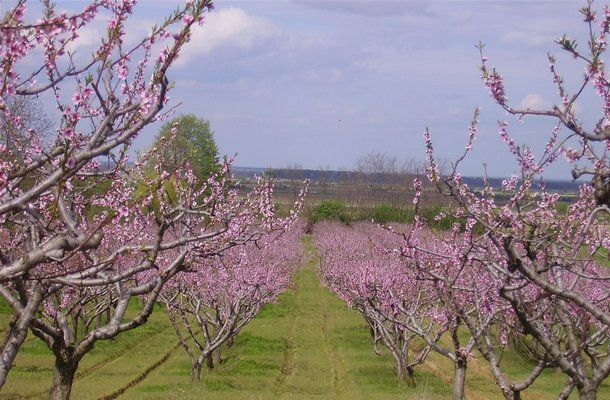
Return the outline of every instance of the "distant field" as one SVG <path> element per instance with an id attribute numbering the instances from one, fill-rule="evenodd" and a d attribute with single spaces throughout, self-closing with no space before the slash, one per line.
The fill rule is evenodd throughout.
<path id="1" fill-rule="evenodd" d="M 387 354 L 379 358 L 372 350 L 368 330 L 359 315 L 351 311 L 327 289 L 321 286 L 315 271 L 316 259 L 312 258 L 297 275 L 295 288 L 281 297 L 278 303 L 267 306 L 237 339 L 232 348 L 223 349 L 225 361 L 218 369 L 204 373 L 201 383 L 193 385 L 190 381 L 190 365 L 161 309 L 154 313 L 150 323 L 115 340 L 101 343 L 83 360 L 73 391 L 73 399 L 99 399 L 114 393 L 121 399 L 208 399 L 213 400 L 282 399 L 432 399 L 450 398 L 452 370 L 448 362 L 433 355 L 426 364 L 416 371 L 417 388 L 410 388 L 394 379 L 392 358 Z M 48 349 L 31 335 L 18 358 L 0 398 L 5 399 L 44 399 L 51 379 L 53 362 Z M 473 359 L 469 365 L 467 392 L 469 400 L 501 399 L 484 362 Z M 563 375 L 549 369 L 535 385 L 534 389 L 525 393 L 525 399 L 552 399 L 564 381 Z M 506 354 L 503 360 L 516 377 L 523 373 L 525 364 L 513 354 Z M 599 398 L 610 398 L 610 388 L 606 383 Z M 307 240 L 306 244 L 312 254 L 311 242 Z M 0 307 L 5 316 L 9 310 Z"/>

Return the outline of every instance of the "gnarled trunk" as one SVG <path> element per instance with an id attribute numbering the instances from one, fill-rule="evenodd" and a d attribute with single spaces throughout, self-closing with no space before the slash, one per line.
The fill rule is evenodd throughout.
<path id="1" fill-rule="evenodd" d="M 56 357 L 54 374 L 51 388 L 49 394 L 49 400 L 68 400 L 70 397 L 74 377 L 78 367 L 78 361 L 72 360 L 70 356 L 68 360 L 62 359 L 62 357 Z"/>
<path id="2" fill-rule="evenodd" d="M 27 304 L 21 309 L 16 309 L 7 329 L 4 340 L 0 349 L 0 389 L 2 388 L 19 350 L 26 338 L 29 330 L 29 325 L 34 317 L 36 310 L 42 301 L 44 290 L 38 287 L 28 299 Z"/>
<path id="3" fill-rule="evenodd" d="M 590 385 L 586 385 L 583 387 L 578 388 L 578 396 L 579 400 L 597 400 L 597 387 L 594 387 Z"/>
<path id="4" fill-rule="evenodd" d="M 9 327 L 6 333 L 3 345 L 0 349 L 0 388 L 2 388 L 6 380 L 8 373 L 12 367 L 17 354 L 27 335 L 28 331 L 27 325 L 29 321 L 24 324 L 23 317 L 19 317 L 18 315 L 14 315 L 9 325 Z"/>
<path id="5" fill-rule="evenodd" d="M 403 382 L 407 383 L 408 386 L 415 387 L 416 385 L 414 378 L 413 369 L 412 367 L 408 367 L 406 357 L 399 351 L 394 351 L 393 349 L 392 353 L 394 357 L 395 361 L 395 369 L 398 379 Z"/>
<path id="6" fill-rule="evenodd" d="M 414 368 L 411 366 L 407 366 L 406 368 L 408 379 L 407 383 L 408 382 L 409 382 L 411 386 L 415 387 L 416 385 L 416 383 L 414 377 Z"/>
<path id="7" fill-rule="evenodd" d="M 457 360 L 455 361 L 454 368 L 455 366 L 453 385 L 453 400 L 465 400 L 465 383 L 467 366 L 467 362 L 466 358 L 462 356 L 458 356 Z"/>
<path id="8" fill-rule="evenodd" d="M 222 360 L 221 351 L 220 346 L 213 351 L 211 355 L 214 366 L 218 366 L 221 364 Z"/>
<path id="9" fill-rule="evenodd" d="M 197 383 L 201 380 L 202 365 L 203 364 L 198 361 L 192 364 L 192 373 L 191 378 L 193 383 Z"/>
<path id="10" fill-rule="evenodd" d="M 218 347 L 207 355 L 206 358 L 206 364 L 209 370 L 213 369 L 217 366 L 222 362 L 220 347 Z"/>

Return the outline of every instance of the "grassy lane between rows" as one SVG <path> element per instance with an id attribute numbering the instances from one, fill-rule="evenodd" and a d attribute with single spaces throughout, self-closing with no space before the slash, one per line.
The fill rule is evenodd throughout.
<path id="1" fill-rule="evenodd" d="M 263 399 L 405 399 L 430 400 L 450 398 L 453 371 L 450 362 L 434 353 L 416 372 L 417 388 L 409 388 L 395 378 L 392 357 L 387 353 L 380 357 L 374 354 L 366 324 L 356 312 L 349 310 L 343 302 L 321 284 L 316 273 L 317 261 L 311 238 L 307 237 L 304 242 L 311 259 L 296 275 L 294 289 L 282 296 L 277 304 L 268 305 L 236 340 L 234 347 L 226 350 L 224 354 L 226 361 L 217 369 L 206 373 L 200 384 L 194 386 L 187 381 L 190 374 L 188 361 L 182 352 L 176 352 L 172 358 L 141 383 L 125 393 L 124 399 L 208 399 L 212 400 Z M 470 360 L 467 381 L 467 397 L 472 400 L 501 399 L 486 362 L 479 357 Z M 527 394 L 527 399 L 538 400 L 555 398 L 565 379 L 562 373 L 547 369 Z M 524 377 L 530 367 L 513 352 L 507 352 L 503 358 L 503 366 L 513 377 Z M 606 384 L 600 393 L 610 393 Z"/>
<path id="2" fill-rule="evenodd" d="M 190 368 L 185 354 L 179 351 L 138 385 L 130 389 L 120 398 L 129 399 L 208 399 L 212 400 L 251 399 L 444 399 L 450 396 L 450 387 L 430 371 L 424 371 L 418 374 L 419 387 L 412 389 L 394 379 L 392 359 L 389 355 L 379 357 L 374 354 L 366 325 L 359 315 L 351 311 L 332 293 L 320 284 L 316 271 L 317 263 L 310 238 L 305 238 L 305 245 L 311 257 L 307 263 L 295 276 L 295 288 L 281 296 L 277 303 L 266 306 L 237 339 L 233 347 L 224 351 L 225 362 L 214 370 L 205 372 L 200 383 L 193 385 L 189 382 Z"/>
<path id="3" fill-rule="evenodd" d="M 306 237 L 304 241 L 310 259 L 296 274 L 294 288 L 280 297 L 276 304 L 267 305 L 236 339 L 232 347 L 223 349 L 224 362 L 214 370 L 204 372 L 200 384 L 190 383 L 190 365 L 186 355 L 177 345 L 177 341 L 162 309 L 156 310 L 148 324 L 111 341 L 101 343 L 83 360 L 73 392 L 73 399 L 101 399 L 113 394 L 120 399 L 178 399 L 231 400 L 266 399 L 356 399 L 392 400 L 397 399 L 434 400 L 451 398 L 452 366 L 443 358 L 433 354 L 416 372 L 417 388 L 410 388 L 395 379 L 392 358 L 388 353 L 378 357 L 373 351 L 367 327 L 360 315 L 348 309 L 344 303 L 320 283 L 316 272 L 317 262 L 311 238 Z M 50 384 L 53 361 L 49 351 L 39 339 L 29 339 L 24 346 L 0 398 L 21 399 L 44 398 Z M 476 357 L 468 363 L 467 392 L 468 400 L 501 399 L 485 363 Z M 527 398 L 533 400 L 554 398 L 564 380 L 562 374 L 550 370 L 545 372 Z M 518 375 L 529 368 L 514 354 L 506 353 L 504 365 Z M 602 393 L 610 393 L 606 385 Z"/>

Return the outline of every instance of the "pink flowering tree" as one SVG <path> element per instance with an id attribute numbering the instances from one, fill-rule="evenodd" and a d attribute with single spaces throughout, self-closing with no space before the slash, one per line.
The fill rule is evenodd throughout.
<path id="1" fill-rule="evenodd" d="M 594 197 L 598 205 L 610 205 L 610 170 L 607 157 L 604 152 L 610 140 L 610 85 L 607 80 L 604 57 L 607 49 L 607 36 L 610 31 L 610 8 L 606 5 L 601 16 L 592 7 L 593 1 L 589 0 L 580 11 L 588 28 L 589 36 L 586 48 L 582 50 L 578 47 L 578 43 L 565 35 L 555 42 L 574 59 L 583 63 L 585 72 L 584 77 L 577 83 L 575 92 L 568 91 L 564 78 L 557 69 L 555 56 L 549 55 L 549 70 L 557 89 L 558 103 L 547 109 L 515 108 L 510 103 L 505 89 L 502 75 L 494 68 L 488 66 L 488 58 L 483 54 L 484 44 L 479 44 L 481 55 L 481 76 L 493 99 L 510 114 L 522 118 L 526 116 L 541 116 L 557 120 L 557 128 L 552 132 L 545 155 L 550 158 L 549 163 L 554 161 L 559 155 L 563 155 L 567 161 L 574 164 L 572 175 L 575 180 L 584 175 L 592 175 L 591 184 L 594 189 Z M 575 104 L 590 88 L 594 90 L 602 102 L 602 109 L 598 119 L 588 128 L 575 111 Z M 530 169 L 538 167 L 529 153 L 516 147 L 506 132 L 507 123 L 503 121 L 500 125 L 501 138 L 509 145 L 511 151 L 520 161 L 530 163 Z M 568 132 L 565 140 L 558 141 L 558 133 L 562 128 Z M 574 138 L 575 147 L 570 147 L 565 143 Z M 575 164 L 580 161 L 589 165 L 581 168 Z"/>
<path id="2" fill-rule="evenodd" d="M 316 225 L 314 233 L 317 247 L 321 253 L 320 274 L 322 281 L 352 308 L 361 314 L 369 326 L 375 351 L 379 356 L 378 344 L 385 345 L 395 360 L 395 369 L 398 379 L 411 385 L 415 385 L 414 371 L 416 366 L 424 362 L 432 347 L 437 344 L 444 331 L 437 332 L 433 331 L 434 322 L 426 321 L 424 316 L 430 317 L 425 312 L 434 301 L 428 296 L 431 292 L 425 286 L 425 282 L 417 282 L 405 271 L 401 259 L 395 254 L 385 252 L 383 246 L 372 244 L 381 242 L 388 246 L 399 244 L 399 238 L 385 230 L 371 224 L 357 224 L 353 228 L 330 222 L 321 222 Z M 411 318 L 420 325 L 412 329 Z M 431 341 L 420 340 L 423 335 L 428 335 Z"/>
<path id="3" fill-rule="evenodd" d="M 516 344 L 522 338 L 520 326 L 507 300 L 498 294 L 505 288 L 498 280 L 496 274 L 488 268 L 486 253 L 488 249 L 481 245 L 480 237 L 475 231 L 475 219 L 470 219 L 463 225 L 456 221 L 452 230 L 445 233 L 433 232 L 417 217 L 416 222 L 404 236 L 404 243 L 397 250 L 406 261 L 407 268 L 414 270 L 423 280 L 431 280 L 439 312 L 435 318 L 448 321 L 447 331 L 454 344 L 452 350 L 458 366 L 462 363 L 466 364 L 470 356 L 481 355 L 488 361 L 495 380 L 506 399 L 521 399 L 521 393 L 530 387 L 545 369 L 553 366 L 545 352 L 537 352 L 528 359 L 533 365 L 524 378 L 513 377 L 506 373 L 502 360 L 504 352 L 513 350 L 510 346 L 510 337 Z M 456 367 L 456 376 L 454 380 L 454 399 L 463 399 L 464 393 L 457 390 L 458 381 L 464 377 Z M 467 340 L 460 344 L 460 334 L 468 333 Z M 442 346 L 433 348 L 444 356 Z M 572 391 L 568 388 L 567 395 Z M 416 190 L 420 190 L 417 183 Z"/>
<path id="4" fill-rule="evenodd" d="M 199 260 L 188 273 L 182 274 L 164 287 L 160 299 L 165 304 L 169 318 L 182 346 L 188 354 L 192 367 L 192 379 L 195 383 L 200 380 L 203 365 L 211 369 L 221 362 L 220 347 L 226 343 L 231 344 L 236 335 L 256 316 L 264 305 L 277 299 L 278 295 L 290 287 L 293 271 L 302 263 L 303 253 L 300 241 L 303 229 L 302 222 L 292 220 L 286 230 L 277 231 L 260 237 L 242 246 L 235 246 L 219 255 Z"/>
<path id="5" fill-rule="evenodd" d="M 112 338 L 123 332 L 136 328 L 147 321 L 164 286 L 179 273 L 188 273 L 207 260 L 216 257 L 234 246 L 256 239 L 267 232 L 283 228 L 286 222 L 274 216 L 271 185 L 263 181 L 244 198 L 228 185 L 228 165 L 218 176 L 214 175 L 200 185 L 190 169 L 181 169 L 170 175 L 162 173 L 148 178 L 149 170 L 136 175 L 137 167 L 132 171 L 132 175 L 117 177 L 104 195 L 89 197 L 92 207 L 97 206 L 101 210 L 92 218 L 93 222 L 111 217 L 111 222 L 101 229 L 103 236 L 98 246 L 86 252 L 75 254 L 68 259 L 45 263 L 30 272 L 38 275 L 40 284 L 20 296 L 42 296 L 43 302 L 30 323 L 32 332 L 45 342 L 55 357 L 55 372 L 49 396 L 55 399 L 69 399 L 73 379 L 81 360 L 93 347 L 97 341 Z M 118 207 L 119 213 L 111 213 L 118 204 L 125 204 Z M 185 181 L 180 181 L 179 176 L 187 176 Z"/>
<path id="6" fill-rule="evenodd" d="M 317 243 L 323 254 L 321 266 L 322 279 L 342 298 L 365 317 L 370 327 L 374 340 L 385 344 L 396 360 L 396 368 L 398 377 L 414 385 L 414 367 L 424 362 L 429 353 L 433 351 L 448 359 L 454 365 L 453 399 L 463 399 L 465 395 L 465 383 L 468 360 L 473 354 L 481 331 L 491 332 L 491 327 L 502 313 L 487 298 L 490 288 L 480 274 L 471 270 L 466 275 L 452 263 L 427 256 L 409 257 L 407 248 L 402 248 L 404 236 L 417 233 L 417 240 L 426 246 L 430 254 L 447 254 L 454 250 L 440 242 L 434 242 L 434 236 L 405 227 L 384 228 L 370 224 L 358 224 L 351 228 L 320 223 L 316 228 Z M 469 324 L 474 327 L 475 334 L 467 336 L 461 334 L 468 331 Z M 458 225 L 451 236 L 460 230 Z"/>
<path id="7" fill-rule="evenodd" d="M 28 136 L 11 148 L 0 144 L 0 294 L 15 311 L 0 349 L 0 388 L 30 327 L 50 347 L 56 357 L 56 371 L 50 397 L 68 399 L 74 374 L 82 357 L 99 341 L 144 324 L 163 285 L 175 275 L 190 268 L 198 260 L 217 255 L 236 244 L 245 242 L 277 226 L 269 184 L 263 183 L 244 199 L 228 186 L 228 169 L 204 182 L 197 181 L 186 163 L 175 174 L 147 167 L 147 157 L 132 164 L 127 161 L 132 142 L 148 124 L 164 118 L 171 84 L 167 74 L 189 37 L 192 25 L 203 22 L 205 12 L 213 6 L 208 0 L 187 1 L 143 38 L 126 41 L 128 23 L 136 2 L 131 0 L 91 1 L 77 14 L 58 13 L 50 3 L 43 3 L 40 19 L 27 15 L 26 1 L 18 1 L 0 21 L 0 110 L 5 120 Z M 10 106 L 16 99 L 37 95 L 53 102 L 58 116 L 55 134 L 50 140 L 23 120 Z M 100 13 L 110 17 L 96 49 L 87 56 L 73 52 L 69 45 Z M 141 307 L 126 320 L 127 306 L 133 298 L 141 298 Z"/>
<path id="8" fill-rule="evenodd" d="M 477 339 L 477 348 L 489 362 L 496 381 L 505 399 L 517 399 L 541 368 L 557 367 L 566 375 L 565 387 L 557 390 L 559 398 L 567 398 L 575 388 L 580 399 L 596 399 L 599 387 L 610 373 L 610 357 L 607 352 L 608 334 L 610 327 L 610 272 L 604 263 L 610 248 L 608 225 L 610 183 L 607 150 L 610 146 L 610 84 L 606 81 L 603 57 L 606 50 L 606 36 L 610 28 L 610 9 L 606 7 L 600 19 L 590 2 L 580 10 L 591 34 L 587 49 L 581 52 L 576 43 L 564 36 L 556 42 L 575 59 L 584 63 L 586 73 L 575 93 L 569 93 L 556 65 L 555 57 L 550 57 L 550 72 L 558 90 L 559 104 L 548 110 L 517 109 L 511 106 L 500 73 L 489 66 L 482 52 L 482 78 L 493 99 L 507 112 L 518 117 L 536 116 L 554 118 L 558 122 L 541 153 L 537 155 L 531 148 L 518 145 L 509 133 L 508 122 L 499 122 L 499 134 L 520 167 L 520 175 L 506 179 L 499 191 L 486 182 L 483 190 L 475 190 L 464 183 L 459 172 L 460 162 L 469 154 L 477 135 L 478 110 L 473 119 L 464 155 L 457 160 L 452 171 L 447 176 L 440 176 L 430 135 L 427 131 L 425 137 L 428 153 L 428 176 L 440 192 L 452 199 L 455 205 L 455 216 L 474 229 L 460 234 L 458 243 L 452 238 L 436 235 L 436 240 L 449 247 L 453 252 L 437 252 L 434 247 L 417 239 L 427 232 L 420 220 L 415 226 L 413 234 L 406 237 L 402 255 L 413 261 L 420 271 L 431 276 L 436 275 L 433 265 L 452 263 L 455 269 L 478 271 L 489 280 L 491 290 L 488 298 L 502 307 L 507 304 L 509 312 L 503 318 L 508 335 L 536 364 L 529 379 L 516 383 L 502 370 L 491 338 L 465 319 L 470 331 Z M 573 165 L 573 178 L 592 175 L 591 184 L 582 184 L 576 201 L 563 213 L 557 211 L 558 194 L 546 190 L 543 175 L 546 168 L 563 157 Z M 602 98 L 602 109 L 599 120 L 588 129 L 574 111 L 574 103 L 590 86 Z M 460 289 L 456 282 L 449 286 L 454 293 Z M 436 262 L 426 265 L 423 261 L 432 257 Z M 559 138 L 562 130 L 567 132 L 566 138 Z M 442 273 L 437 278 L 446 279 L 449 275 Z M 499 202 L 499 192 L 506 197 Z M 584 168 L 575 163 L 587 163 Z"/>

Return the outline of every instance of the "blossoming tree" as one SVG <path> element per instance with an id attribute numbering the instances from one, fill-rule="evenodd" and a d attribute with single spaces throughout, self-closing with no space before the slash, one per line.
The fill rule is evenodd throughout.
<path id="1" fill-rule="evenodd" d="M 58 13 L 50 3 L 43 3 L 39 20 L 30 23 L 25 0 L 19 0 L 0 21 L 0 109 L 4 119 L 19 128 L 25 122 L 6 105 L 23 96 L 44 96 L 55 104 L 58 117 L 56 133 L 48 146 L 35 129 L 27 129 L 27 139 L 12 147 L 0 146 L 0 295 L 15 310 L 0 348 L 0 388 L 29 329 L 49 346 L 55 357 L 55 374 L 49 397 L 60 400 L 70 397 L 71 385 L 79 362 L 98 340 L 105 340 L 145 323 L 163 286 L 175 275 L 210 257 L 284 226 L 285 221 L 275 217 L 270 183 L 263 182 L 244 198 L 231 189 L 228 164 L 220 173 L 200 182 L 186 161 L 173 173 L 150 167 L 148 161 L 159 147 L 132 163 L 128 161 L 132 143 L 146 125 L 164 118 L 171 83 L 167 75 L 189 38 L 192 25 L 204 22 L 204 14 L 214 6 L 209 0 L 187 1 L 141 39 L 126 40 L 128 23 L 136 5 L 134 0 L 95 0 L 75 14 Z M 88 57 L 74 52 L 69 45 L 102 13 L 109 18 L 97 48 Z"/>
<path id="2" fill-rule="evenodd" d="M 576 388 L 580 399 L 595 399 L 600 386 L 610 373 L 610 358 L 607 351 L 608 333 L 610 326 L 610 272 L 604 264 L 610 244 L 608 226 L 610 184 L 607 151 L 610 145 L 610 85 L 606 79 L 603 57 L 606 50 L 606 37 L 610 29 L 610 9 L 606 6 L 600 18 L 590 2 L 581 11 L 590 33 L 587 51 L 581 52 L 574 41 L 564 36 L 556 42 L 574 58 L 585 63 L 585 75 L 574 93 L 569 93 L 556 65 L 556 57 L 549 56 L 551 77 L 557 86 L 560 103 L 548 110 L 518 109 L 510 105 L 501 74 L 489 66 L 480 44 L 482 78 L 493 99 L 507 112 L 520 118 L 534 116 L 554 118 L 557 122 L 542 153 L 537 157 L 531 148 L 517 145 L 509 133 L 508 122 L 499 121 L 499 134 L 518 163 L 521 175 L 505 180 L 500 191 L 495 190 L 487 181 L 482 191 L 474 189 L 465 184 L 459 172 L 459 164 L 469 153 L 477 136 L 478 110 L 474 116 L 464 155 L 457 160 L 448 176 L 441 176 L 437 170 L 430 132 L 424 134 L 428 151 L 428 177 L 442 193 L 454 200 L 456 217 L 477 229 L 460 247 L 438 234 L 436 238 L 454 250 L 448 253 L 435 252 L 430 246 L 416 240 L 420 233 L 415 232 L 405 240 L 403 256 L 415 261 L 420 272 L 433 275 L 433 268 L 418 261 L 436 257 L 435 264 L 448 262 L 463 270 L 481 270 L 489 279 L 494 289 L 492 301 L 508 304 L 510 312 L 505 319 L 510 326 L 510 336 L 519 342 L 536 364 L 531 376 L 534 380 L 540 369 L 555 366 L 566 374 L 566 385 L 557 395 L 565 399 Z M 545 189 L 543 174 L 546 168 L 563 156 L 573 165 L 573 178 L 592 175 L 591 183 L 582 185 L 577 199 L 564 214 L 557 210 L 559 195 Z M 493 350 L 494 344 L 487 335 L 477 335 L 478 348 L 489 362 L 498 385 L 506 399 L 518 399 L 529 379 L 519 384 L 512 382 L 500 368 Z M 586 127 L 574 110 L 574 104 L 590 86 L 602 99 L 601 114 L 591 129 Z M 477 327 L 469 325 L 470 333 L 477 334 Z M 507 199 L 498 200 L 498 192 L 503 192 Z M 565 138 L 559 139 L 562 129 L 568 132 Z M 414 231 L 423 229 L 420 222 L 414 226 Z M 578 167 L 577 162 L 587 163 L 588 167 Z"/>
<path id="3" fill-rule="evenodd" d="M 167 93 L 170 85 L 167 72 L 188 40 L 192 25 L 203 21 L 204 13 L 212 4 L 208 1 L 188 2 L 128 49 L 125 42 L 126 24 L 134 9 L 135 1 L 93 1 L 77 14 L 57 13 L 51 3 L 44 3 L 40 19 L 32 23 L 26 17 L 26 1 L 20 0 L 4 16 L 0 24 L 0 109 L 4 119 L 18 128 L 26 122 L 8 106 L 19 96 L 46 96 L 54 101 L 59 119 L 55 137 L 49 146 L 44 145 L 40 132 L 29 128 L 27 140 L 20 141 L 19 148 L 0 146 L 0 234 L 2 240 L 0 279 L 0 292 L 15 312 L 1 348 L 0 365 L 0 387 L 27 332 L 27 328 L 44 299 L 49 287 L 63 277 L 74 279 L 79 269 L 103 273 L 109 264 L 86 254 L 100 247 L 104 239 L 104 228 L 124 215 L 133 199 L 107 203 L 105 217 L 93 216 L 90 189 L 117 186 L 116 178 L 126 163 L 131 142 L 146 125 L 162 117 L 161 111 L 168 101 Z M 97 49 L 88 57 L 77 55 L 68 46 L 101 13 L 107 13 L 110 17 Z M 78 258 L 88 261 L 83 265 L 73 261 Z M 73 263 L 70 268 L 62 267 L 65 262 Z M 155 47 L 159 56 L 153 58 Z"/>
<path id="4" fill-rule="evenodd" d="M 194 265 L 193 270 L 181 275 L 164 287 L 161 298 L 166 307 L 168 315 L 182 346 L 187 353 L 192 365 L 192 381 L 199 381 L 203 365 L 213 369 L 220 360 L 220 345 L 232 342 L 235 337 L 259 312 L 264 305 L 275 300 L 284 291 L 290 287 L 293 271 L 302 263 L 303 253 L 300 241 L 303 230 L 302 223 L 294 220 L 286 230 L 278 231 L 262 237 L 243 246 L 234 247 L 216 256 L 202 260 Z"/>
<path id="5" fill-rule="evenodd" d="M 494 287 L 479 270 L 470 269 L 466 270 L 447 260 L 428 256 L 436 254 L 450 254 L 455 251 L 444 242 L 436 241 L 431 232 L 417 231 L 405 226 L 389 227 L 384 228 L 367 223 L 360 223 L 351 228 L 334 224 L 324 223 L 316 226 L 316 242 L 322 253 L 321 270 L 322 279 L 344 300 L 363 315 L 371 328 L 374 339 L 382 341 L 388 348 L 395 359 L 397 375 L 401 379 L 414 384 L 414 368 L 425 361 L 431 350 L 448 359 L 454 365 L 453 398 L 457 400 L 464 398 L 468 359 L 473 356 L 477 348 L 478 338 L 484 333 L 492 336 L 492 326 L 502 319 L 504 309 L 488 299 Z M 402 246 L 406 234 L 417 234 L 417 243 L 429 249 L 427 255 L 414 257 L 407 253 L 411 250 Z M 447 237 L 461 238 L 459 225 Z M 474 329 L 470 336 L 463 335 L 471 325 Z M 416 239 L 408 238 L 411 244 Z"/>

